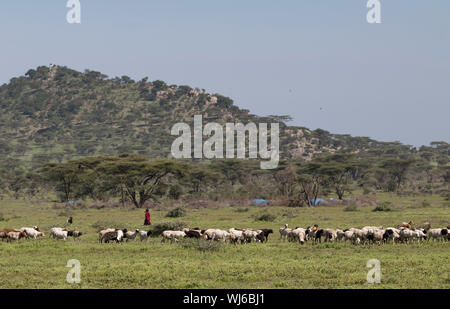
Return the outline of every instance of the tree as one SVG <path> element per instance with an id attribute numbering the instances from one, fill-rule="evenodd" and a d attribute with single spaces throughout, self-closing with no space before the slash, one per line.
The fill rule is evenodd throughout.
<path id="1" fill-rule="evenodd" d="M 290 198 L 293 194 L 295 189 L 296 181 L 296 171 L 295 167 L 291 166 L 289 166 L 284 169 L 277 172 L 274 176 L 275 180 L 279 183 L 280 192 L 282 196 L 286 198 Z"/>
<path id="2" fill-rule="evenodd" d="M 354 161 L 354 156 L 347 154 L 334 154 L 321 158 L 317 159 L 317 164 L 314 169 L 316 173 L 320 174 L 328 186 L 330 186 L 335 192 L 340 200 L 342 200 L 345 193 L 351 191 L 350 183 L 351 184 L 353 178 L 357 176 L 360 165 Z"/>
<path id="3" fill-rule="evenodd" d="M 54 184 L 56 191 L 62 193 L 65 201 L 69 201 L 72 196 L 73 191 L 75 186 L 78 182 L 79 178 L 79 170 L 78 165 L 72 162 L 63 164 L 59 164 L 51 163 L 46 165 L 39 171 L 43 178 L 43 179 L 48 181 Z"/>
<path id="4" fill-rule="evenodd" d="M 219 159 L 221 160 L 216 160 L 211 163 L 210 168 L 213 170 L 218 172 L 224 176 L 232 185 L 239 183 L 243 183 L 249 174 L 252 169 L 252 164 L 256 164 L 256 161 L 248 161 L 236 159 Z"/>
<path id="5" fill-rule="evenodd" d="M 169 190 L 168 195 L 171 199 L 177 200 L 181 199 L 180 198 L 183 194 L 183 189 L 180 185 L 176 184 L 172 186 L 171 186 Z"/>
<path id="6" fill-rule="evenodd" d="M 217 185 L 221 177 L 220 174 L 206 167 L 200 166 L 195 166 L 191 171 L 189 175 L 189 180 L 192 185 L 192 192 L 197 193 L 208 190 L 208 187 Z"/>
<path id="7" fill-rule="evenodd" d="M 315 201 L 317 200 L 320 190 L 321 190 L 322 180 L 319 175 L 307 174 L 302 174 L 297 177 L 297 182 L 300 188 L 299 193 L 299 200 L 304 204 L 310 207 L 315 205 Z"/>
<path id="8" fill-rule="evenodd" d="M 111 188 L 116 188 L 121 185 L 124 187 L 126 196 L 130 199 L 137 208 L 142 208 L 148 200 L 156 198 L 165 194 L 167 187 L 163 180 L 168 180 L 169 176 L 180 178 L 187 176 L 187 165 L 169 160 L 162 160 L 148 161 L 144 158 L 136 155 L 123 155 L 110 160 L 103 162 L 98 166 L 97 170 L 101 173 L 108 176 L 108 180 Z"/>
<path id="9" fill-rule="evenodd" d="M 320 169 L 320 173 L 326 177 L 329 185 L 332 186 L 339 199 L 342 200 L 345 192 L 350 192 L 351 174 L 351 169 L 352 169 L 351 165 L 335 163 L 336 164 L 327 164 L 323 165 Z"/>
<path id="10" fill-rule="evenodd" d="M 390 178 L 390 182 L 395 185 L 395 190 L 398 190 L 405 179 L 407 172 L 411 166 L 416 160 L 414 159 L 389 159 L 382 162 L 381 167 L 386 170 Z"/>
<path id="11" fill-rule="evenodd" d="M 299 198 L 302 202 L 308 206 L 314 206 L 320 192 L 324 183 L 323 175 L 319 171 L 321 164 L 317 162 L 312 161 L 300 166 L 300 167 L 297 171 L 298 175 L 296 180 L 299 186 Z"/>

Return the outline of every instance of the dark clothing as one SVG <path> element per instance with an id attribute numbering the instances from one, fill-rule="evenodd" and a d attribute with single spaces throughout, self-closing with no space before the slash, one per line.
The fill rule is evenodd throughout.
<path id="1" fill-rule="evenodd" d="M 145 214 L 145 218 L 144 225 L 151 225 L 150 216 L 149 212 L 146 212 Z"/>

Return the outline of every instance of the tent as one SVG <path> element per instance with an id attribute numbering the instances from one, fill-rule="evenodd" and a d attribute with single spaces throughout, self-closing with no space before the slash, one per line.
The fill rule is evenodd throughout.
<path id="1" fill-rule="evenodd" d="M 326 202 L 325 201 L 325 200 L 321 198 L 318 198 L 311 200 L 312 205 L 316 206 L 321 204 L 322 203 Z"/>
<path id="2" fill-rule="evenodd" d="M 256 206 L 264 206 L 268 205 L 269 202 L 267 200 L 261 199 L 256 199 L 251 202 Z"/>

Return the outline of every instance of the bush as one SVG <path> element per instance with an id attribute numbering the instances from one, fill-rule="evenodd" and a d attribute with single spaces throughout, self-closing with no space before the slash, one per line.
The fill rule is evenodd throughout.
<path id="1" fill-rule="evenodd" d="M 164 221 L 159 223 L 155 224 L 152 230 L 152 234 L 153 236 L 157 236 L 161 235 L 163 231 L 168 230 L 173 230 L 178 231 L 176 230 L 181 230 L 186 227 L 187 227 L 187 223 L 183 221 Z"/>
<path id="2" fill-rule="evenodd" d="M 288 211 L 284 211 L 282 215 L 283 217 L 288 218 L 296 218 L 298 215 L 299 214 L 295 211 L 290 210 Z"/>
<path id="3" fill-rule="evenodd" d="M 446 191 L 445 191 L 441 193 L 441 196 L 444 197 L 446 201 L 449 201 L 450 199 L 450 192 Z"/>
<path id="4" fill-rule="evenodd" d="M 350 212 L 356 211 L 358 210 L 357 206 L 353 204 L 354 205 L 349 205 L 343 209 L 345 210 L 343 211 Z"/>
<path id="5" fill-rule="evenodd" d="M 185 238 L 181 243 L 181 245 L 185 248 L 191 248 L 204 252 L 208 252 L 215 251 L 219 249 L 223 246 L 223 243 L 218 241 L 211 241 L 201 238 L 197 239 L 191 238 Z"/>
<path id="6" fill-rule="evenodd" d="M 237 208 L 233 210 L 235 211 L 233 212 L 241 213 L 248 212 L 249 210 L 249 208 Z"/>
<path id="7" fill-rule="evenodd" d="M 392 203 L 388 202 L 383 202 L 385 203 L 381 203 L 374 208 L 373 210 L 374 212 L 385 211 L 391 211 L 392 209 Z"/>
<path id="8" fill-rule="evenodd" d="M 186 209 L 183 207 L 181 205 L 170 210 L 166 215 L 166 217 L 175 218 L 182 217 L 186 215 Z"/>
<path id="9" fill-rule="evenodd" d="M 262 213 L 264 214 L 257 215 L 255 216 L 255 220 L 258 221 L 263 221 L 270 222 L 275 221 L 275 220 L 277 216 L 269 213 Z"/>
<path id="10" fill-rule="evenodd" d="M 5 221 L 6 221 L 8 220 L 4 217 L 3 213 L 0 213 L 0 222 Z"/>
<path id="11" fill-rule="evenodd" d="M 432 204 L 428 201 L 427 200 L 423 200 L 422 203 L 422 207 L 430 207 L 431 205 Z"/>
<path id="12" fill-rule="evenodd" d="M 368 195 L 374 193 L 375 191 L 373 187 L 367 186 L 363 186 L 363 193 L 364 195 Z"/>

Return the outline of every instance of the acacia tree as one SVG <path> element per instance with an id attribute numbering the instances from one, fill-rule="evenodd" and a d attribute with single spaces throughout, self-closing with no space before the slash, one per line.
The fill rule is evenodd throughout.
<path id="1" fill-rule="evenodd" d="M 62 193 L 63 197 L 65 201 L 69 201 L 79 180 L 79 169 L 78 164 L 72 162 L 61 164 L 51 163 L 46 165 L 39 171 L 45 181 L 46 180 L 54 185 L 56 191 Z"/>
<path id="2" fill-rule="evenodd" d="M 298 177 L 297 175 L 296 181 L 298 184 L 298 193 L 300 201 L 301 201 L 308 206 L 314 206 L 317 199 L 320 193 L 325 182 L 323 174 L 319 172 L 321 167 L 321 163 L 312 161 L 301 166 L 297 171 Z"/>
<path id="3" fill-rule="evenodd" d="M 134 155 L 117 157 L 113 160 L 109 160 L 101 163 L 97 168 L 100 173 L 106 176 L 110 185 L 111 189 L 123 186 L 125 194 L 133 203 L 138 208 L 142 208 L 147 201 L 158 197 L 164 195 L 167 188 L 164 182 L 171 176 L 175 178 L 181 178 L 186 176 L 187 172 L 187 167 L 185 164 L 176 162 L 171 160 L 161 160 L 149 161 L 142 157 Z"/>
<path id="4" fill-rule="evenodd" d="M 394 185 L 394 189 L 398 191 L 401 185 L 404 181 L 406 177 L 407 172 L 411 166 L 416 160 L 412 159 L 389 159 L 382 162 L 381 167 L 386 170 L 390 180 L 391 184 Z"/>
<path id="5" fill-rule="evenodd" d="M 222 174 L 225 179 L 229 181 L 233 185 L 240 183 L 244 183 L 246 179 L 250 173 L 252 169 L 252 164 L 256 164 L 251 161 L 246 161 L 238 159 L 222 159 L 211 162 L 210 169 Z"/>
<path id="6" fill-rule="evenodd" d="M 315 201 L 317 200 L 322 184 L 322 180 L 319 175 L 308 174 L 304 174 L 297 177 L 297 181 L 300 187 L 299 194 L 300 192 L 300 200 L 305 204 L 310 207 L 315 205 Z"/>
<path id="7" fill-rule="evenodd" d="M 354 168 L 353 164 L 335 163 L 324 163 L 318 169 L 318 173 L 320 173 L 331 187 L 332 187 L 340 200 L 342 200 L 345 193 L 351 191 L 350 185 L 352 180 L 352 172 Z"/>
<path id="8" fill-rule="evenodd" d="M 292 196 L 295 190 L 296 182 L 296 178 L 297 176 L 295 167 L 291 166 L 289 166 L 284 169 L 277 172 L 274 176 L 275 180 L 279 183 L 279 189 L 281 194 L 284 198 L 288 198 Z"/>
<path id="9" fill-rule="evenodd" d="M 221 176 L 220 174 L 206 167 L 198 166 L 200 167 L 194 167 L 190 172 L 188 181 L 192 184 L 192 190 L 195 194 L 203 191 L 207 191 L 209 186 L 216 186 L 220 180 Z"/>

